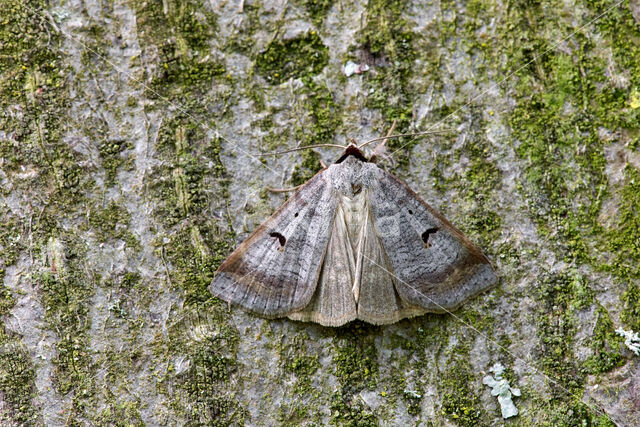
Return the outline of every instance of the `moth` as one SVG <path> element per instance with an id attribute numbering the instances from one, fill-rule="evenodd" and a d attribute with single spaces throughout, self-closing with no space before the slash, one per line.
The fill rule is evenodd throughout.
<path id="1" fill-rule="evenodd" d="M 488 259 L 468 238 L 399 179 L 375 165 L 375 154 L 369 160 L 356 145 L 350 144 L 335 163 L 323 169 L 303 185 L 269 218 L 252 233 L 220 266 L 209 287 L 211 293 L 218 298 L 267 318 L 287 317 L 294 320 L 316 322 L 326 326 L 339 326 L 356 319 L 379 325 L 392 323 L 429 312 L 442 313 L 454 310 L 467 300 L 489 288 L 496 282 L 496 275 Z"/>

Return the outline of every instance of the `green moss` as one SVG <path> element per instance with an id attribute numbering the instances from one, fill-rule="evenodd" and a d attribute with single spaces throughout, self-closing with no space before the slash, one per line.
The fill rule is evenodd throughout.
<path id="1" fill-rule="evenodd" d="M 581 388 L 584 378 L 580 373 L 575 364 L 572 350 L 573 336 L 576 331 L 576 322 L 575 315 L 578 310 L 585 309 L 593 302 L 593 294 L 585 278 L 575 272 L 570 274 L 561 274 L 544 276 L 536 286 L 537 290 L 536 299 L 539 303 L 539 314 L 537 318 L 541 349 L 541 357 L 540 362 L 546 374 L 553 378 L 564 388 L 574 391 Z M 567 393 L 562 389 L 556 388 L 552 387 L 559 396 L 563 396 Z"/>
<path id="2" fill-rule="evenodd" d="M 304 6 L 316 27 L 320 27 L 321 26 L 329 11 L 334 3 L 330 0 L 298 0 L 300 4 Z"/>
<path id="3" fill-rule="evenodd" d="M 233 232 L 220 232 L 220 226 L 208 216 L 211 197 L 228 198 L 224 168 L 219 158 L 220 148 L 220 141 L 216 139 L 210 140 L 206 139 L 197 123 L 178 117 L 167 121 L 158 138 L 158 156 L 165 162 L 150 175 L 150 190 L 157 203 L 154 215 L 157 221 L 172 232 L 169 244 L 161 244 L 161 256 L 173 266 L 169 274 L 173 286 L 184 291 L 187 304 L 204 302 L 213 298 L 207 288 L 218 266 L 230 251 L 229 242 L 233 240 Z M 217 192 L 213 194 L 206 181 L 211 173 L 217 178 Z M 213 166 L 208 169 L 203 163 L 208 162 Z M 185 223 L 184 219 L 189 219 L 189 224 Z"/>
<path id="4" fill-rule="evenodd" d="M 474 426 L 487 421 L 487 414 L 481 404 L 477 391 L 474 386 L 480 381 L 472 372 L 471 368 L 465 358 L 465 353 L 468 358 L 468 348 L 464 347 L 462 348 L 454 349 L 446 371 L 442 373 L 441 379 L 438 383 L 442 393 L 442 402 L 441 413 L 446 417 L 458 425 L 465 426 Z"/>
<path id="5" fill-rule="evenodd" d="M 232 52 L 237 52 L 248 55 L 257 48 L 255 41 L 255 34 L 260 30 L 272 32 L 277 30 L 274 28 L 264 28 L 261 16 L 271 13 L 281 13 L 277 8 L 272 11 L 264 10 L 261 0 L 257 0 L 250 2 L 244 2 L 242 10 L 242 20 L 236 23 L 238 30 L 227 39 L 227 43 L 225 47 L 225 51 Z M 280 25 L 279 21 L 276 25 Z"/>
<path id="6" fill-rule="evenodd" d="M 147 95 L 152 98 L 163 97 L 178 97 L 187 100 L 194 94 L 202 95 L 211 85 L 214 79 L 224 75 L 226 70 L 224 65 L 211 58 L 209 42 L 217 31 L 217 15 L 207 10 L 199 0 L 185 2 L 179 1 L 160 2 L 156 1 L 135 1 L 138 32 L 146 44 L 156 45 L 158 49 L 157 68 L 152 77 L 151 89 Z M 166 5 L 166 15 L 162 5 Z"/>
<path id="7" fill-rule="evenodd" d="M 8 315 L 10 311 L 15 305 L 15 300 L 12 295 L 11 291 L 2 284 L 0 284 L 0 316 L 4 316 Z M 0 283 L 3 282 L 3 274 L 4 270 L 0 270 Z"/>
<path id="8" fill-rule="evenodd" d="M 418 318 L 410 320 L 403 320 L 398 333 L 384 336 L 382 342 L 385 353 L 395 355 L 387 361 L 380 379 L 378 381 L 378 395 L 383 398 L 385 404 L 380 411 L 375 410 L 379 420 L 385 420 L 397 412 L 397 403 L 402 402 L 406 408 L 408 414 L 419 418 L 422 412 L 422 400 L 425 395 L 423 376 L 434 368 L 428 365 L 427 355 L 432 349 L 422 344 L 417 338 L 418 334 L 423 335 L 425 330 L 420 326 L 425 319 Z"/>
<path id="9" fill-rule="evenodd" d="M 123 165 L 128 164 L 132 167 L 132 161 L 127 162 L 127 157 L 124 157 L 125 151 L 134 149 L 131 143 L 124 140 L 116 140 L 114 141 L 103 141 L 98 148 L 106 176 L 106 185 L 109 186 L 114 184 L 118 168 Z"/>
<path id="10" fill-rule="evenodd" d="M 586 372 L 597 373 L 607 371 L 621 363 L 616 353 L 619 341 L 612 333 L 612 325 L 607 313 L 601 306 L 597 311 L 598 318 L 594 332 L 592 347 L 594 354 L 581 366 L 573 353 L 574 337 L 578 329 L 577 315 L 579 311 L 588 309 L 594 302 L 593 292 L 584 276 L 576 272 L 543 275 L 538 283 L 535 297 L 538 304 L 536 318 L 539 340 L 538 354 L 536 359 L 545 374 L 552 380 L 548 383 L 552 397 L 535 398 L 535 405 L 539 407 L 536 423 L 546 425 L 612 425 L 610 420 L 582 402 L 586 376 Z"/>
<path id="11" fill-rule="evenodd" d="M 58 34 L 51 34 L 41 9 L 48 7 L 45 1 L 33 1 L 27 5 L 20 1 L 2 0 L 0 4 L 0 39 L 2 43 L 2 54 L 0 58 L 0 127 L 8 137 L 0 139 L 0 156 L 3 160 L 3 170 L 10 172 L 33 165 L 41 175 L 25 184 L 32 187 L 36 182 L 51 179 L 55 188 L 70 187 L 75 179 L 68 163 L 62 164 L 56 159 L 64 157 L 56 151 L 64 148 L 66 143 L 61 141 L 61 125 L 64 121 L 69 107 L 65 77 L 66 71 L 62 55 L 58 54 L 60 39 Z"/>
<path id="12" fill-rule="evenodd" d="M 246 415 L 245 411 L 233 397 L 221 392 L 221 382 L 228 381 L 230 375 L 235 368 L 233 360 L 219 355 L 214 342 L 205 342 L 190 351 L 192 366 L 183 377 L 179 377 L 177 383 L 186 393 L 191 405 L 187 410 L 186 417 L 189 423 L 200 425 L 204 424 L 215 425 L 228 425 L 232 423 L 242 424 Z"/>
<path id="13" fill-rule="evenodd" d="M 22 167 L 31 168 L 36 172 L 32 180 L 14 180 L 13 190 L 36 189 L 46 188 L 46 203 L 39 199 L 33 204 L 42 206 L 40 212 L 30 220 L 30 236 L 35 247 L 28 249 L 38 253 L 51 234 L 57 233 L 62 211 L 67 219 L 72 217 L 77 204 L 93 180 L 82 171 L 79 153 L 73 152 L 62 137 L 69 108 L 68 90 L 63 55 L 59 55 L 60 35 L 49 28 L 40 9 L 48 7 L 45 2 L 31 2 L 28 6 L 22 2 L 0 1 L 0 37 L 3 53 L 0 58 L 0 126 L 11 137 L 0 140 L 0 156 L 6 171 L 17 171 Z M 42 301 L 45 308 L 45 326 L 57 335 L 54 379 L 58 392 L 65 394 L 73 391 L 74 410 L 69 416 L 70 423 L 80 413 L 90 385 L 87 377 L 90 358 L 87 352 L 86 330 L 88 322 L 85 302 L 89 295 L 87 278 L 81 276 L 80 260 L 87 250 L 80 251 L 72 242 L 73 249 L 66 254 L 72 267 L 66 275 L 50 273 L 36 278 L 42 293 Z M 10 403 L 13 420 L 25 424 L 34 424 L 35 411 L 31 406 L 35 376 L 28 354 L 16 347 L 16 351 L 2 355 L 1 372 L 4 399 Z M 0 243 L 3 253 L 3 269 L 15 261 L 18 254 L 28 247 L 21 243 L 21 239 L 12 239 L 10 214 L 2 217 L 7 218 L 0 230 Z M 8 295 L 3 288 L 3 309 L 10 309 Z M 9 343 L 3 334 L 3 345 L 15 345 Z M 21 110 L 22 114 L 4 113 Z"/>
<path id="14" fill-rule="evenodd" d="M 179 116 L 166 121 L 160 130 L 157 143 L 158 157 L 163 160 L 163 164 L 155 168 L 150 177 L 150 188 L 152 196 L 159 201 L 158 206 L 154 212 L 156 219 L 166 227 L 170 227 L 189 217 L 197 217 L 201 221 L 205 219 L 201 217 L 209 206 L 209 199 L 206 179 L 212 175 L 216 178 L 220 193 L 223 197 L 227 197 L 227 184 L 224 167 L 221 162 L 219 156 L 221 148 L 219 138 L 206 139 L 202 126 L 191 118 L 186 118 Z"/>
<path id="15" fill-rule="evenodd" d="M 614 427 L 615 425 L 608 415 L 594 411 L 593 407 L 583 403 L 576 395 L 570 399 L 567 399 L 563 402 L 551 401 L 547 398 L 542 398 L 533 402 L 536 406 L 536 421 L 532 424 L 523 424 L 526 425 L 557 426 L 569 427 L 578 426 L 609 427 Z"/>
<path id="16" fill-rule="evenodd" d="M 623 323 L 634 331 L 640 331 L 640 287 L 636 283 L 630 282 L 627 287 L 621 298 L 623 304 L 623 308 L 621 312 L 621 319 Z"/>
<path id="17" fill-rule="evenodd" d="M 134 401 L 128 401 L 118 402 L 116 396 L 109 396 L 116 401 L 110 401 L 107 406 L 107 407 L 102 410 L 94 421 L 97 425 L 107 425 L 119 427 L 141 427 L 146 425 L 140 413 L 142 404 L 139 398 Z"/>
<path id="18" fill-rule="evenodd" d="M 42 327 L 54 335 L 55 352 L 53 380 L 58 393 L 69 395 L 73 407 L 65 416 L 68 423 L 74 425 L 83 414 L 87 399 L 93 392 L 90 372 L 91 356 L 88 351 L 87 331 L 89 324 L 87 304 L 92 283 L 83 260 L 88 250 L 72 235 L 78 230 L 72 228 L 80 210 L 86 214 L 86 196 L 92 188 L 93 182 L 86 157 L 74 149 L 65 136 L 69 122 L 70 107 L 68 55 L 60 53 L 63 34 L 53 29 L 44 12 L 51 10 L 49 3 L 42 1 L 25 2 L 0 0 L 0 37 L 2 54 L 0 58 L 0 126 L 8 137 L 0 139 L 0 160 L 12 183 L 11 189 L 17 197 L 24 198 L 34 213 L 20 220 L 29 224 L 21 233 L 29 237 L 29 245 L 23 245 L 21 239 L 14 242 L 3 241 L 7 225 L 12 223 L 11 215 L 3 216 L 4 224 L 0 229 L 0 245 L 6 258 L 0 269 L 4 269 L 19 253 L 46 259 L 49 237 L 68 242 L 63 256 L 67 261 L 66 266 L 51 263 L 49 273 L 31 275 L 45 310 Z M 35 410 L 30 408 L 35 375 L 28 354 L 17 346 L 14 353 L 3 358 L 0 369 L 6 375 L 5 367 L 13 366 L 10 374 L 20 385 L 2 384 L 4 400 L 21 405 L 11 409 L 14 424 L 36 425 Z M 29 179 L 22 179 L 12 174 L 23 169 L 33 171 Z M 68 234 L 62 231 L 63 220 Z"/>
<path id="19" fill-rule="evenodd" d="M 210 347 L 216 342 L 206 342 L 193 350 L 192 355 L 194 356 L 190 359 L 194 365 L 194 369 L 190 374 L 190 386 L 194 396 L 197 396 L 197 390 L 213 381 L 228 381 L 232 372 L 236 370 L 235 360 L 218 354 L 215 348 Z"/>
<path id="20" fill-rule="evenodd" d="M 228 325 L 223 315 L 214 307 L 202 305 L 192 306 L 186 309 L 185 317 L 169 329 L 169 342 L 158 342 L 156 350 L 169 363 L 159 380 L 158 391 L 169 398 L 169 405 L 182 424 L 193 425 L 218 425 L 243 424 L 246 416 L 246 411 L 234 397 L 234 386 L 238 380 L 233 378 L 237 373 L 236 356 L 239 337 L 238 332 Z"/>
<path id="21" fill-rule="evenodd" d="M 310 150 L 306 150 L 301 153 L 302 162 L 296 165 L 292 174 L 291 180 L 292 186 L 298 186 L 304 184 L 318 172 L 322 169 L 322 168 L 318 154 Z"/>
<path id="22" fill-rule="evenodd" d="M 341 111 L 340 107 L 335 101 L 329 88 L 326 84 L 320 84 L 309 77 L 302 78 L 304 86 L 304 93 L 306 97 L 304 104 L 305 108 L 309 113 L 312 125 L 310 129 L 306 129 L 302 135 L 300 135 L 306 144 L 315 144 L 330 143 L 334 137 L 337 129 L 342 123 Z"/>
<path id="23" fill-rule="evenodd" d="M 432 183 L 433 188 L 441 194 L 445 194 L 445 192 L 449 187 L 449 183 L 452 181 L 446 177 L 446 171 L 449 170 L 452 165 L 451 157 L 439 152 L 432 168 L 429 173 L 433 180 Z"/>
<path id="24" fill-rule="evenodd" d="M 377 352 L 373 334 L 378 328 L 359 322 L 352 322 L 338 329 L 334 350 L 333 362 L 335 366 L 335 374 L 344 389 L 352 393 L 375 386 L 378 373 Z"/>
<path id="25" fill-rule="evenodd" d="M 340 389 L 332 395 L 330 406 L 332 412 L 331 423 L 337 425 L 369 425 L 374 423 L 375 417 L 365 409 L 356 395 L 364 389 L 374 389 L 377 381 L 379 369 L 378 362 L 378 353 L 375 343 L 375 335 L 380 328 L 358 321 L 350 323 L 335 330 L 333 364 L 335 368 L 334 374 L 340 383 Z"/>
<path id="26" fill-rule="evenodd" d="M 138 250 L 141 248 L 139 241 L 131 231 L 129 231 L 129 226 L 131 217 L 128 211 L 114 201 L 111 201 L 104 209 L 96 208 L 89 212 L 87 225 L 94 233 L 99 242 L 107 242 L 112 239 L 118 239 L 124 241 L 129 249 Z"/>
<path id="27" fill-rule="evenodd" d="M 625 360 L 621 353 L 623 346 L 623 339 L 615 333 L 615 327 L 608 313 L 604 307 L 599 306 L 596 312 L 598 317 L 590 340 L 591 344 L 591 348 L 594 354 L 587 359 L 583 364 L 583 369 L 592 374 L 597 374 L 607 372 L 624 364 Z"/>
<path id="28" fill-rule="evenodd" d="M 95 209 L 90 212 L 88 223 L 91 228 L 100 242 L 105 242 L 112 238 L 120 239 L 124 239 L 130 220 L 130 215 L 127 210 L 112 200 L 104 209 Z"/>
<path id="29" fill-rule="evenodd" d="M 332 94 L 327 86 L 319 84 L 309 77 L 302 78 L 304 84 L 303 91 L 303 105 L 309 116 L 310 123 L 306 123 L 296 130 L 296 139 L 300 141 L 300 146 L 327 143 L 332 143 L 337 130 L 342 124 L 340 107 L 335 103 Z M 320 159 L 318 154 L 311 150 L 301 151 L 302 162 L 296 166 L 292 174 L 291 181 L 294 186 L 303 184 L 307 181 L 321 169 Z"/>
<path id="30" fill-rule="evenodd" d="M 213 62 L 209 59 L 198 61 L 194 59 L 189 59 L 181 58 L 174 53 L 170 51 L 164 53 L 163 57 L 165 60 L 162 65 L 164 70 L 153 80 L 153 87 L 165 94 L 166 89 L 172 86 L 178 86 L 174 94 L 179 95 L 185 86 L 193 90 L 200 88 L 203 90 L 217 77 L 225 75 L 226 70 L 225 66 L 219 63 Z"/>
<path id="31" fill-rule="evenodd" d="M 424 394 L 423 390 L 419 389 L 409 391 L 405 389 L 402 394 L 403 400 L 407 408 L 407 412 L 409 415 L 418 416 L 422 413 L 422 397 Z"/>
<path id="32" fill-rule="evenodd" d="M 238 380 L 236 356 L 238 338 L 237 331 L 229 325 L 225 309 L 207 289 L 217 268 L 228 253 L 234 236 L 226 214 L 220 218 L 212 206 L 224 205 L 229 195 L 225 168 L 220 160 L 221 140 L 217 137 L 209 137 L 204 124 L 210 122 L 212 109 L 223 109 L 227 98 L 210 97 L 210 88 L 217 80 L 219 89 L 229 80 L 220 78 L 226 71 L 219 62 L 209 57 L 211 48 L 209 43 L 216 35 L 216 17 L 200 2 L 181 3 L 168 1 L 168 14 L 163 13 L 162 2 L 137 2 L 138 29 L 146 45 L 155 45 L 159 48 L 158 68 L 152 76 L 152 98 L 160 96 L 180 100 L 181 112 L 165 114 L 155 144 L 155 157 L 158 162 L 145 180 L 145 187 L 153 202 L 157 238 L 154 242 L 156 254 L 163 264 L 170 289 L 181 296 L 180 320 L 171 326 L 168 340 L 154 341 L 154 354 L 163 362 L 158 367 L 159 382 L 156 391 L 165 395 L 171 412 L 180 425 L 215 425 L 244 424 L 246 411 L 234 396 Z M 121 288 L 136 286 L 136 277 L 123 277 L 120 284 Z"/>
<path id="33" fill-rule="evenodd" d="M 31 401 L 36 397 L 35 379 L 36 375 L 28 350 L 19 344 L 19 342 L 5 333 L 4 328 L 0 323 L 0 392 L 4 406 L 0 414 L 0 423 L 7 425 L 17 424 L 22 425 L 37 425 L 37 412 Z"/>
<path id="34" fill-rule="evenodd" d="M 448 333 L 447 329 L 448 321 L 445 316 L 433 314 L 427 314 L 418 318 L 420 322 L 413 337 L 415 342 L 416 349 L 427 348 L 432 349 L 434 346 L 439 348 L 446 344 L 448 340 Z"/>
<path id="35" fill-rule="evenodd" d="M 629 165 L 625 169 L 625 185 L 617 191 L 620 203 L 615 225 L 605 231 L 609 251 L 613 256 L 612 262 L 602 266 L 604 270 L 613 272 L 624 281 L 631 281 L 640 279 L 640 170 Z"/>
<path id="36" fill-rule="evenodd" d="M 328 62 L 328 53 L 325 45 L 314 30 L 297 37 L 285 41 L 276 40 L 272 41 L 263 52 L 258 55 L 255 63 L 257 72 L 266 78 L 269 83 L 277 85 L 291 78 L 299 78 L 320 73 Z"/>
<path id="37" fill-rule="evenodd" d="M 546 237 L 556 232 L 560 238 L 555 240 L 559 250 L 567 256 L 584 261 L 590 260 L 588 240 L 583 239 L 585 232 L 594 234 L 601 230 L 596 220 L 607 186 L 607 179 L 604 173 L 605 163 L 596 123 L 584 119 L 589 110 L 579 109 L 572 113 L 566 113 L 566 105 L 582 105 L 582 97 L 594 97 L 592 82 L 583 81 L 580 72 L 581 67 L 600 67 L 583 57 L 575 60 L 571 57 L 559 54 L 544 64 L 548 68 L 545 72 L 547 92 L 535 92 L 530 96 L 522 99 L 516 107 L 509 121 L 520 144 L 516 153 L 527 162 L 523 187 L 531 210 L 538 222 L 541 231 Z M 531 83 L 522 81 L 522 90 L 530 91 Z"/>
<path id="38" fill-rule="evenodd" d="M 467 325 L 472 325 L 477 330 L 489 336 L 492 336 L 494 331 L 494 320 L 492 316 L 481 309 L 474 308 L 470 303 L 470 305 L 464 306 L 456 312 L 456 317 L 455 322 L 460 320 Z"/>
<path id="39" fill-rule="evenodd" d="M 130 290 L 139 285 L 141 281 L 141 277 L 139 273 L 135 272 L 126 272 L 122 278 L 120 282 L 120 287 L 127 290 Z"/>
<path id="40" fill-rule="evenodd" d="M 414 44 L 415 34 L 405 29 L 410 26 L 402 15 L 407 4 L 399 0 L 374 0 L 368 2 L 366 9 L 366 24 L 357 36 L 358 45 L 353 49 L 361 49 L 371 55 L 375 61 L 384 64 L 376 68 L 376 72 L 364 74 L 367 94 L 366 107 L 380 110 L 384 123 L 380 133 L 385 133 L 393 121 L 397 122 L 395 133 L 407 132 L 412 119 L 412 113 L 414 90 L 410 83 L 413 63 L 417 56 Z M 400 138 L 387 141 L 391 150 L 402 148 L 402 152 L 394 153 L 400 163 L 406 162 L 415 142 L 407 138 Z"/>
<path id="41" fill-rule="evenodd" d="M 321 367 L 318 358 L 318 354 L 310 354 L 306 344 L 309 339 L 307 332 L 303 332 L 295 335 L 292 339 L 284 339 L 279 349 L 279 353 L 283 366 L 285 372 L 295 375 L 296 380 L 296 384 L 293 388 L 293 394 L 308 395 L 311 391 L 310 387 L 311 383 L 311 377 Z"/>
<path id="42" fill-rule="evenodd" d="M 489 158 L 491 152 L 489 144 L 485 137 L 474 130 L 481 128 L 481 116 L 478 111 L 474 116 L 474 125 L 469 133 L 469 137 L 465 139 L 465 144 L 453 153 L 457 162 L 464 156 L 468 161 L 468 165 L 461 176 L 455 175 L 451 178 L 449 185 L 455 185 L 464 201 L 470 207 L 470 211 L 462 217 L 460 225 L 474 240 L 478 239 L 481 246 L 486 248 L 490 247 L 490 242 L 498 236 L 502 225 L 501 217 L 492 209 L 496 202 L 491 198 L 496 189 L 500 187 L 502 176 L 501 172 Z"/>
<path id="43" fill-rule="evenodd" d="M 293 381 L 293 385 L 287 388 L 286 394 L 291 397 L 286 402 L 278 407 L 278 419 L 283 426 L 292 426 L 299 425 L 305 421 L 316 420 L 320 423 L 321 415 L 314 403 L 323 396 L 322 390 L 312 387 L 312 377 L 320 368 L 319 355 L 307 345 L 309 341 L 309 335 L 305 330 L 291 337 L 283 336 L 278 342 L 277 347 L 282 368 L 286 375 Z"/>
<path id="44" fill-rule="evenodd" d="M 628 107 L 630 89 L 637 86 L 640 61 L 634 52 L 640 52 L 639 32 L 628 9 L 622 6 L 613 9 L 596 21 L 599 30 L 614 53 L 616 66 L 631 73 L 631 83 L 627 89 L 612 84 L 607 71 L 611 63 L 596 52 L 592 40 L 580 29 L 574 34 L 568 52 L 549 52 L 535 57 L 535 53 L 548 51 L 549 47 L 545 38 L 552 30 L 546 8 L 537 7 L 514 7 L 510 12 L 509 20 L 520 35 L 517 43 L 513 43 L 513 31 L 504 32 L 505 41 L 509 41 L 511 48 L 508 67 L 515 69 L 522 64 L 531 63 L 518 71 L 519 80 L 515 86 L 517 105 L 508 121 L 518 142 L 517 154 L 525 161 L 525 173 L 521 188 L 543 236 L 553 236 L 557 251 L 569 260 L 592 263 L 597 268 L 610 271 L 620 278 L 627 278 L 639 260 L 633 252 L 632 220 L 626 223 L 632 227 L 616 235 L 606 233 L 598 219 L 603 200 L 608 194 L 608 181 L 605 173 L 604 144 L 600 135 L 604 128 L 613 132 L 635 129 L 639 112 Z M 587 19 L 594 18 L 610 6 L 605 2 L 586 2 L 592 10 Z M 613 265 L 602 263 L 599 253 L 609 251 L 617 258 Z"/>
<path id="45" fill-rule="evenodd" d="M 83 48 L 80 54 L 81 64 L 88 70 L 108 70 L 111 66 L 101 58 L 109 57 L 108 50 L 113 44 L 105 28 L 86 14 L 86 26 L 79 28 L 79 32 L 83 40 Z M 98 96 L 104 99 L 102 91 L 99 91 Z"/>
<path id="46" fill-rule="evenodd" d="M 331 397 L 330 408 L 331 412 L 330 423 L 333 425 L 350 427 L 373 426 L 378 425 L 378 420 L 376 416 L 364 407 L 362 402 L 354 399 L 354 401 L 348 404 L 343 394 L 339 393 L 334 393 Z"/>
<path id="47" fill-rule="evenodd" d="M 294 401 L 294 402 L 281 405 L 278 409 L 277 421 L 279 422 L 279 426 L 284 427 L 295 427 L 303 424 L 316 425 L 321 425 L 322 421 L 322 415 L 318 413 L 310 413 L 311 406 Z"/>
<path id="48" fill-rule="evenodd" d="M 234 396 L 231 379 L 236 373 L 237 331 L 230 327 L 221 306 L 207 289 L 217 268 L 228 254 L 233 237 L 227 218 L 211 217 L 211 203 L 228 198 L 226 174 L 219 157 L 221 148 L 219 138 L 207 138 L 201 125 L 191 117 L 179 115 L 165 120 L 159 132 L 156 146 L 157 156 L 161 163 L 148 177 L 148 189 L 155 203 L 154 219 L 163 232 L 156 241 L 156 253 L 163 263 L 171 289 L 180 293 L 183 300 L 182 311 L 186 317 L 170 330 L 168 342 L 158 342 L 155 350 L 159 357 L 170 362 L 157 389 L 167 395 L 171 410 L 182 423 L 193 425 L 207 424 L 214 425 L 243 424 L 247 413 Z"/>
<path id="49" fill-rule="evenodd" d="M 640 84 L 640 30 L 631 12 L 631 8 L 626 3 L 621 3 L 612 8 L 613 3 L 603 0 L 589 0 L 584 3 L 591 9 L 592 16 L 599 17 L 594 23 L 612 48 L 615 60 L 620 68 L 629 72 L 631 88 L 637 88 Z M 637 116 L 640 112 L 636 111 L 620 110 L 609 119 L 620 124 L 619 118 L 624 120 L 624 128 L 637 122 Z M 624 95 L 627 90 L 621 90 L 618 94 Z M 603 112 L 607 107 L 603 105 Z"/>
<path id="50" fill-rule="evenodd" d="M 172 236 L 169 243 L 162 249 L 165 260 L 171 264 L 173 268 L 169 271 L 171 283 L 174 288 L 180 289 L 184 292 L 185 304 L 199 304 L 207 302 L 213 299 L 208 287 L 217 268 L 226 257 L 230 248 L 228 242 L 233 241 L 233 234 L 227 233 L 221 236 L 216 236 L 211 232 L 206 234 L 201 243 L 194 239 L 194 228 L 184 228 L 178 230 Z M 208 248 L 205 251 L 201 250 L 202 247 Z"/>
<path id="51" fill-rule="evenodd" d="M 3 255 L 0 258 L 0 301 L 5 301 L 0 303 L 0 313 L 4 313 L 2 307 L 6 306 L 6 310 L 10 309 L 10 294 L 8 290 L 4 290 L 4 281 L 5 269 L 17 262 L 20 252 L 26 248 L 23 237 L 22 228 L 18 219 L 13 217 L 8 207 L 0 208 L 0 217 L 4 219 L 0 226 L 0 253 Z"/>
<path id="52" fill-rule="evenodd" d="M 59 244 L 53 244 L 51 251 L 60 253 L 50 255 L 57 261 L 56 272 L 43 273 L 36 281 L 42 291 L 42 303 L 45 309 L 45 319 L 47 327 L 57 334 L 54 378 L 57 391 L 64 395 L 71 394 L 74 403 L 72 412 L 68 415 L 72 420 L 82 415 L 85 407 L 86 399 L 94 393 L 91 360 L 88 343 L 88 332 L 91 322 L 88 315 L 93 283 L 85 274 L 86 267 L 83 263 L 87 250 L 84 243 L 74 238 L 69 237 L 64 247 L 60 238 Z"/>

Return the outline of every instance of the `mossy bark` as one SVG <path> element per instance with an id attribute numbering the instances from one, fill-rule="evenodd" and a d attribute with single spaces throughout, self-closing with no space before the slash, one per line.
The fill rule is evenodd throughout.
<path id="1" fill-rule="evenodd" d="M 164 0 L 82 1 L 0 0 L 0 424 L 19 425 L 240 425 L 494 425 L 501 422 L 499 405 L 481 379 L 496 361 L 506 366 L 505 378 L 524 393 L 514 400 L 521 413 L 511 422 L 520 425 L 632 425 L 638 424 L 637 396 L 640 360 L 625 348 L 615 328 L 640 330 L 640 10 L 634 2 L 596 1 L 554 2 L 497 1 L 435 2 L 384 0 L 330 2 L 323 0 L 213 2 Z M 392 139 L 383 165 L 404 180 L 484 249 L 502 279 L 497 287 L 449 315 L 428 315 L 384 327 L 355 323 L 339 328 L 257 318 L 213 298 L 207 288 L 218 265 L 242 239 L 284 201 L 283 197 L 263 189 L 299 185 L 340 154 L 327 148 L 267 158 L 264 153 L 305 145 L 366 140 L 384 135 L 395 121 L 398 133 L 439 128 L 448 132 L 429 137 Z M 370 66 L 367 72 L 346 77 L 342 67 L 349 60 Z"/>

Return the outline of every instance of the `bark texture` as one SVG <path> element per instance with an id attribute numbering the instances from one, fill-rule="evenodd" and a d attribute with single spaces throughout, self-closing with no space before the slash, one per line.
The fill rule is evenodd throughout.
<path id="1" fill-rule="evenodd" d="M 502 376 L 523 393 L 513 399 L 521 414 L 507 422 L 519 425 L 639 425 L 640 359 L 625 347 L 615 328 L 640 331 L 640 11 L 635 1 L 512 1 L 146 0 L 0 0 L 0 425 L 500 425 L 501 407 L 481 380 L 497 361 L 507 368 Z M 207 289 L 214 272 L 230 251 L 284 201 L 284 195 L 266 192 L 264 188 L 298 186 L 341 153 L 338 149 L 307 150 L 274 157 L 262 155 L 302 145 L 361 141 L 385 135 L 395 120 L 397 133 L 440 128 L 449 132 L 428 137 L 391 139 L 382 163 L 481 247 L 500 275 L 499 285 L 451 314 L 429 314 L 382 327 L 355 322 L 336 329 L 288 320 L 264 320 L 219 302 Z"/>

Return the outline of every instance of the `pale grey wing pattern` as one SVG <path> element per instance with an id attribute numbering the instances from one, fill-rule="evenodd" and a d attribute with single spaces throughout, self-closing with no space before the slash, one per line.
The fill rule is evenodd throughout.
<path id="1" fill-rule="evenodd" d="M 370 193 L 370 203 L 376 229 L 397 279 L 395 284 L 400 297 L 407 302 L 421 307 L 430 312 L 442 312 L 455 309 L 468 299 L 489 288 L 496 282 L 496 276 L 488 260 L 475 245 L 441 215 L 428 205 L 405 184 L 392 175 L 381 169 L 377 169 L 378 178 Z"/>
<path id="2" fill-rule="evenodd" d="M 358 319 L 374 324 L 387 324 L 394 323 L 404 318 L 425 314 L 425 310 L 420 307 L 410 304 L 402 300 L 396 289 L 397 280 L 394 276 L 394 270 L 376 232 L 368 206 L 362 231 L 359 252 L 357 256 L 359 267 L 358 275 L 359 279 Z"/>
<path id="3" fill-rule="evenodd" d="M 343 212 L 342 206 L 338 205 L 329 240 L 328 246 L 315 292 L 310 302 L 303 310 L 289 314 L 289 319 L 301 321 L 313 321 L 326 326 L 340 326 L 357 318 L 357 309 L 352 289 L 355 278 L 354 256 Z"/>
<path id="4" fill-rule="evenodd" d="M 328 184 L 324 170 L 314 176 L 243 242 L 220 266 L 209 288 L 212 294 L 230 303 L 239 305 L 248 310 L 267 317 L 278 317 L 301 309 L 308 304 L 315 290 L 327 246 L 336 208 L 336 198 Z"/>

